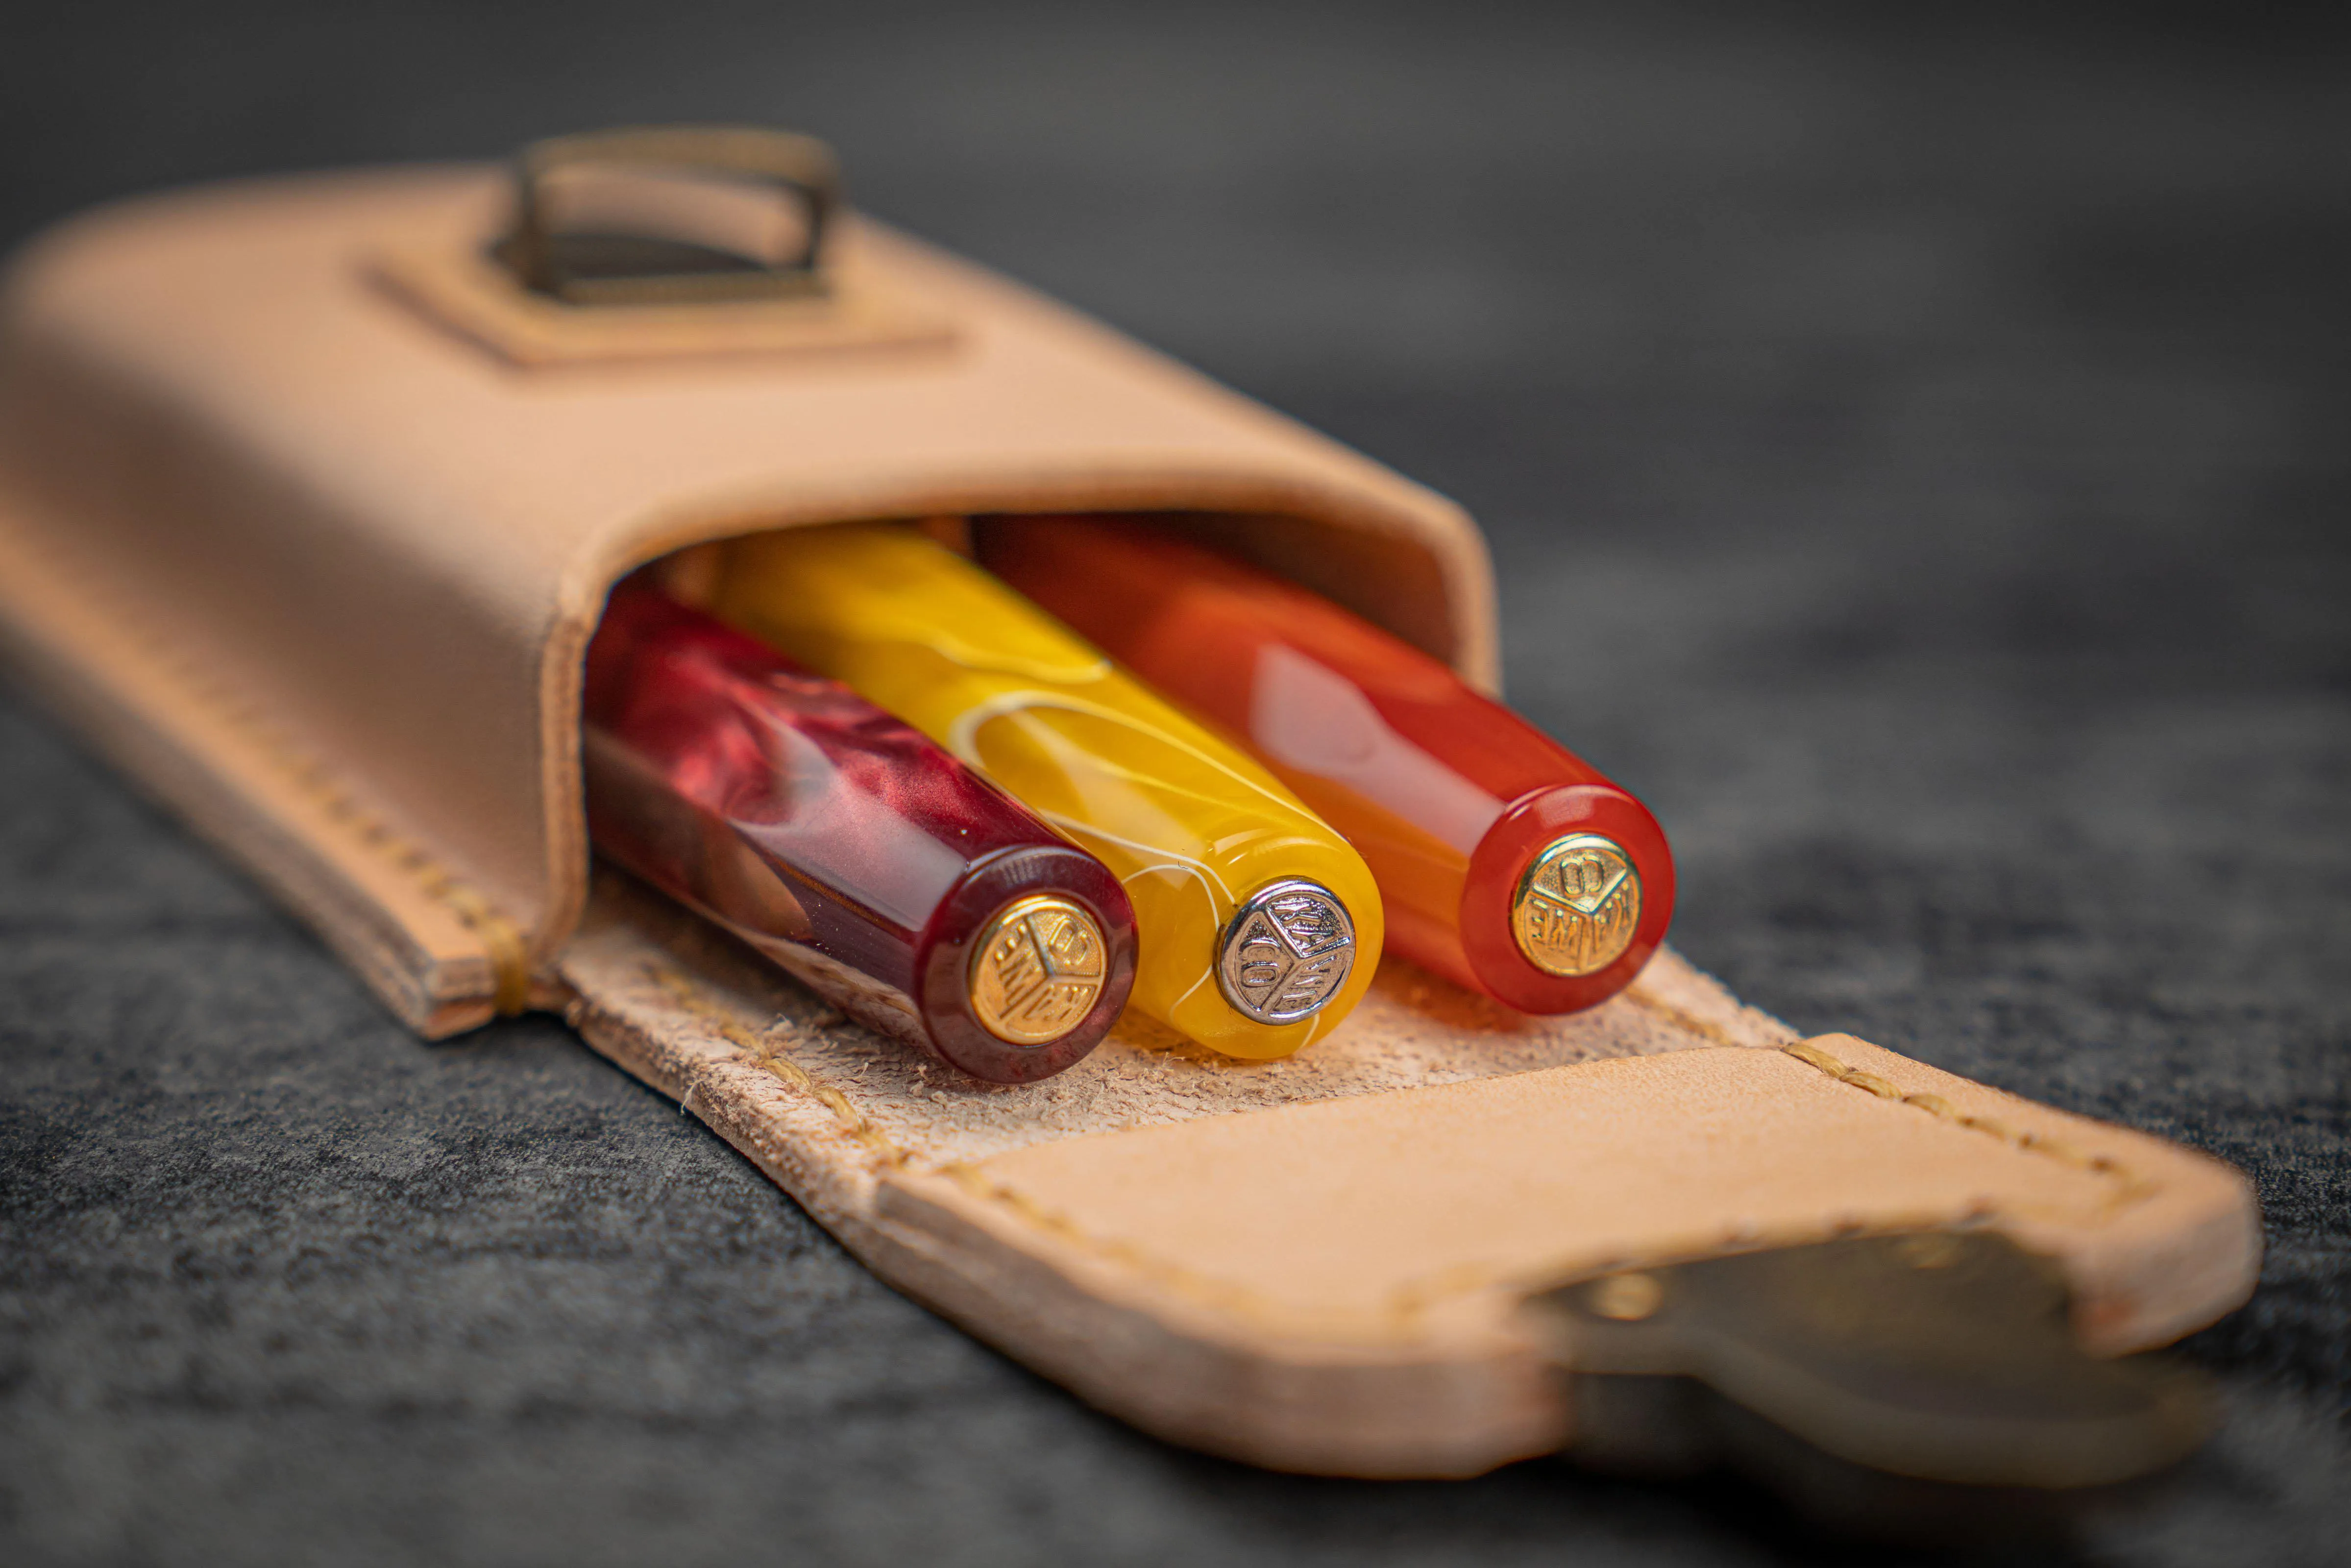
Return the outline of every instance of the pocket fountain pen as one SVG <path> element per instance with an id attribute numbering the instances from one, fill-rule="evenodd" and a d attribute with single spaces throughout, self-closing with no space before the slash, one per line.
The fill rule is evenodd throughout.
<path id="1" fill-rule="evenodd" d="M 1237 737 L 1364 854 L 1381 887 L 1394 951 L 1525 1013 L 1557 1014 L 1595 1006 L 1629 984 L 1663 940 L 1675 900 L 1674 866 L 1664 832 L 1639 800 L 1510 710 L 1472 689 L 1444 664 L 1315 593 L 1149 521 L 1092 517 L 998 517 L 977 527 L 980 560 L 1178 704 Z"/>
<path id="2" fill-rule="evenodd" d="M 719 614 L 923 730 L 1098 857 L 1119 876 L 1135 907 L 1139 951 L 1132 1006 L 1202 1044 L 1244 1059 L 1286 1056 L 1332 1030 L 1369 987 L 1384 936 L 1379 893 L 1361 856 L 1263 768 L 968 560 L 900 524 L 804 528 L 731 542 L 720 554 L 710 605 Z"/>
<path id="3" fill-rule="evenodd" d="M 1113 1024 L 1134 979 L 1135 933 L 1131 902 L 1109 870 L 922 736 L 841 685 L 799 668 L 744 633 L 633 580 L 614 591 L 588 654 L 583 705 L 586 788 L 591 836 L 600 852 L 720 925 L 862 1023 L 910 1042 L 977 1078 L 1012 1084 L 1049 1077 L 1085 1057 Z"/>

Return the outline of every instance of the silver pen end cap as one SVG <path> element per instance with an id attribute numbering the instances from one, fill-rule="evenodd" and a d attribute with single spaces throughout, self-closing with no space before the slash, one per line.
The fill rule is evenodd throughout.
<path id="1" fill-rule="evenodd" d="M 1291 879 L 1269 883 L 1242 903 L 1225 929 L 1217 964 L 1218 988 L 1230 1006 L 1256 1022 L 1276 1026 L 1298 1022 L 1322 1010 L 1343 988 L 1356 956 L 1353 925 L 1343 904 L 1331 891 L 1310 880 Z"/>

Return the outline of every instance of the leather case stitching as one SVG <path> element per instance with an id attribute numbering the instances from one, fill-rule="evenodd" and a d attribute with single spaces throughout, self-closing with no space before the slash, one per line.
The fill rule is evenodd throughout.
<path id="1" fill-rule="evenodd" d="M 2089 1154 L 2064 1141 L 1963 1112 L 1938 1094 L 1907 1092 L 1883 1078 L 1846 1064 L 1829 1052 L 1801 1039 L 1782 1042 L 1774 1048 L 1835 1081 L 1879 1098 L 1905 1104 L 1959 1127 L 1988 1135 L 2012 1148 L 2050 1159 L 2069 1168 L 2115 1180 L 2118 1188 L 2110 1200 L 2110 1211 L 2153 1197 L 2160 1186 L 2133 1172 L 2109 1156 Z M 1668 1019 L 1679 1027 L 1727 1046 L 1740 1043 L 1716 1025 L 1654 997 L 1636 983 L 1623 993 L 1637 1005 Z"/>
<path id="2" fill-rule="evenodd" d="M 647 964 L 646 977 L 680 1009 L 705 1024 L 781 1082 L 818 1101 L 881 1167 L 944 1177 L 1040 1231 L 1199 1301 L 1270 1322 L 1295 1325 L 1318 1314 L 1282 1308 L 1258 1291 L 1176 1265 L 1126 1242 L 1094 1236 L 1075 1221 L 962 1161 L 926 1169 L 875 1126 L 843 1092 L 819 1082 L 758 1034 L 703 997 L 689 976 L 665 965 Z M 2133 1176 L 2107 1156 L 2091 1155 L 2056 1140 L 1961 1112 L 1937 1095 L 1909 1093 L 1799 1040 L 1774 1048 L 1835 1081 L 1877 1098 L 1901 1103 L 1959 1127 L 1993 1137 L 2008 1146 L 2123 1184 L 2089 1224 L 2107 1224 L 2121 1208 L 2153 1196 L 2158 1185 Z M 1457 1264 L 1394 1288 L 1383 1313 L 1396 1322 L 1410 1323 L 1440 1301 L 1496 1285 L 1546 1276 L 1542 1270 Z M 1645 992 L 1637 984 L 1625 993 L 1638 1004 L 1718 1044 L 1747 1049 L 1719 1027 Z M 1858 1233 L 1851 1224 L 1832 1223 L 1812 1235 L 1774 1236 L 1773 1244 L 1787 1245 Z M 689 1106 L 698 1084 L 689 1083 L 680 1103 Z M 1724 1253 L 1742 1249 L 1734 1242 L 1717 1249 Z"/>
<path id="3" fill-rule="evenodd" d="M 530 1000 L 529 953 L 519 930 L 476 889 L 435 860 L 423 844 L 405 835 L 358 797 L 326 763 L 307 752 L 263 716 L 255 704 L 183 648 L 171 643 L 141 615 L 129 612 L 79 563 L 49 542 L 12 531 L 12 538 L 86 601 L 103 611 L 123 634 L 129 650 L 192 701 L 208 710 L 231 737 L 312 799 L 326 818 L 360 845 L 399 871 L 481 938 L 494 975 L 493 1009 L 502 1017 L 526 1011 Z"/>

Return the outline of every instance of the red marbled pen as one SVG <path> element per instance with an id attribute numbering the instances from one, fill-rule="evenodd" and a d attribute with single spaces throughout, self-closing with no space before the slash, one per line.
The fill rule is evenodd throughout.
<path id="1" fill-rule="evenodd" d="M 1506 708 L 1473 690 L 1442 663 L 1311 591 L 1147 522 L 1082 517 L 999 517 L 977 530 L 981 562 L 1169 697 L 1233 734 L 1355 848 L 1374 870 L 1386 911 L 1388 949 L 1525 1012 L 1556 1014 L 1596 1005 L 1627 985 L 1662 942 L 1675 898 L 1673 862 L 1662 830 L 1637 800 Z"/>
<path id="2" fill-rule="evenodd" d="M 928 739 L 839 685 L 807 673 L 756 640 L 636 581 L 615 590 L 588 654 L 583 707 L 588 815 L 598 851 L 727 929 L 854 1018 L 991 1082 L 1033 1082 L 1084 1058 L 1113 1022 L 1134 981 L 1135 938 L 1132 904 L 1112 873 Z"/>

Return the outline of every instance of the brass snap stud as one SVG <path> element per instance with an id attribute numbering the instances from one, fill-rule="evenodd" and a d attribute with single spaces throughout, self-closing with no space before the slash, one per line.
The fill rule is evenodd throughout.
<path id="1" fill-rule="evenodd" d="M 1617 1322 L 1638 1322 L 1652 1316 L 1662 1303 L 1664 1292 L 1660 1282 L 1652 1275 L 1642 1271 L 1604 1278 L 1590 1288 L 1586 1304 L 1594 1314 Z"/>

